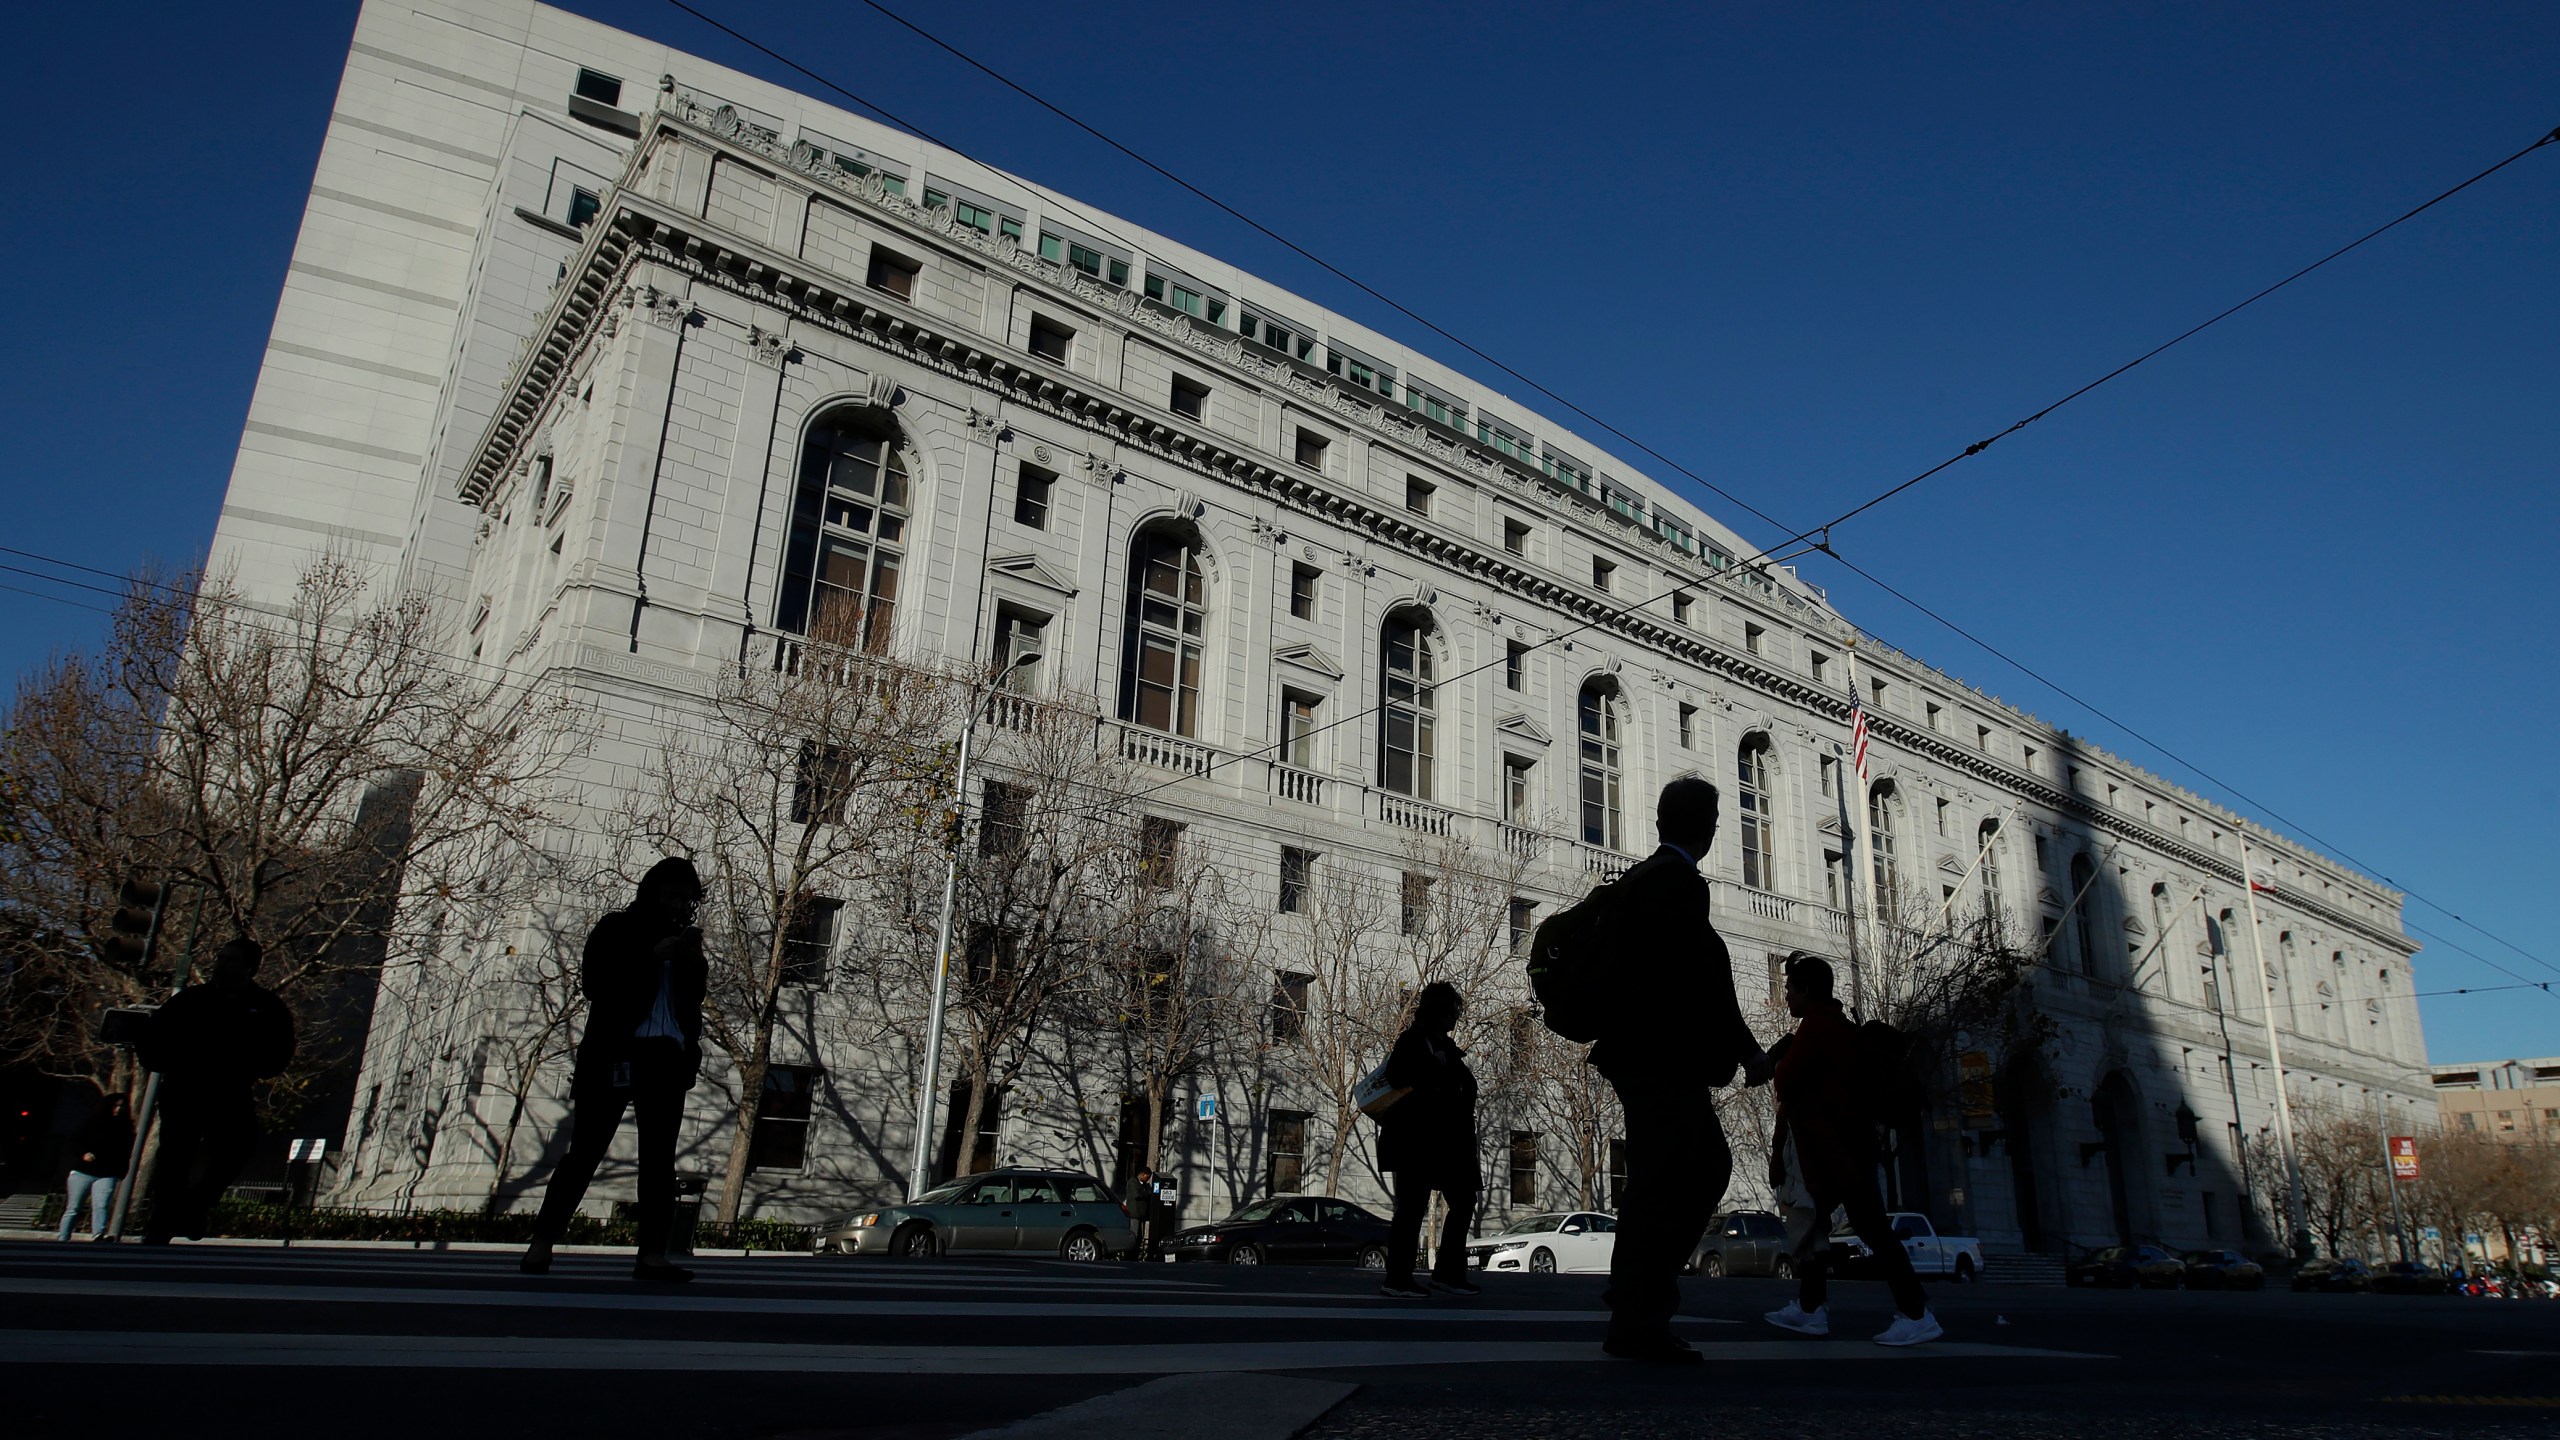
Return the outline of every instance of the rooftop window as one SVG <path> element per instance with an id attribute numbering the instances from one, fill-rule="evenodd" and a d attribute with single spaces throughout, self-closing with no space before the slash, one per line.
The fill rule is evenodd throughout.
<path id="1" fill-rule="evenodd" d="M 1316 343 L 1309 333 L 1293 324 L 1245 310 L 1240 312 L 1239 332 L 1242 336 L 1302 362 L 1312 363 Z"/>
<path id="2" fill-rule="evenodd" d="M 580 68 L 574 90 L 576 96 L 607 106 L 619 107 L 623 82 L 619 79 L 590 69 Z"/>

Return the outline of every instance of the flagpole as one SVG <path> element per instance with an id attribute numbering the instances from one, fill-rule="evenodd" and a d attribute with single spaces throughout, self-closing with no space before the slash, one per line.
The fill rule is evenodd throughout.
<path id="1" fill-rule="evenodd" d="M 2254 959 L 2257 966 L 2256 984 L 2260 990 L 2270 1061 L 2275 1073 L 2276 1107 L 2280 1142 L 2284 1155 L 2288 1188 L 2288 1244 L 2298 1255 L 2305 1236 L 2300 1172 L 2272 987 L 2265 964 L 2249 845 L 2244 835 L 2241 839 L 2244 887 Z"/>
<path id="2" fill-rule="evenodd" d="M 1873 846 L 1871 795 L 1864 749 L 1857 743 L 1856 722 L 1863 709 L 1858 683 L 1855 652 L 1856 638 L 1852 635 L 1846 645 L 1846 666 L 1849 692 L 1852 703 L 1853 727 L 1850 766 L 1856 777 L 1856 804 L 1854 817 L 1857 828 L 1858 853 L 1853 881 L 1864 897 L 1864 916 L 1854 924 L 1864 928 L 1867 962 L 1881 966 L 1882 961 L 1876 881 L 1877 859 Z M 1852 993 L 1853 1000 L 1863 995 L 1857 963 L 1853 956 Z"/>

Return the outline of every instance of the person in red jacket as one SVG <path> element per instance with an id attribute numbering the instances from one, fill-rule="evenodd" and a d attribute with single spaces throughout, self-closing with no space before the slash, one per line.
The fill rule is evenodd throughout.
<path id="1" fill-rule="evenodd" d="M 1772 1186 L 1785 1188 L 1791 1157 L 1796 1178 L 1812 1198 L 1813 1221 L 1792 1257 L 1799 1280 L 1799 1299 L 1764 1317 L 1775 1326 L 1809 1336 L 1828 1336 L 1827 1271 L 1831 1253 L 1823 1231 L 1835 1209 L 1843 1211 L 1852 1230 L 1874 1256 L 1901 1315 L 1875 1339 L 1880 1345 L 1910 1346 L 1939 1338 L 1944 1332 L 1928 1308 L 1919 1279 L 1886 1214 L 1877 1179 L 1876 1125 L 1859 1054 L 1860 1034 L 1835 997 L 1833 971 L 1826 960 L 1798 952 L 1785 961 L 1785 1002 L 1800 1024 L 1784 1044 L 1775 1069 L 1777 1120 L 1772 1142 Z"/>

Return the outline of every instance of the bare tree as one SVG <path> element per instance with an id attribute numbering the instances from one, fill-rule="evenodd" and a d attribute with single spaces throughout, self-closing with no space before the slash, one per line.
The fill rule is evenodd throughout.
<path id="1" fill-rule="evenodd" d="M 710 974 L 704 1035 L 729 1059 L 735 1083 L 734 1126 L 715 1223 L 734 1225 L 742 1202 L 786 990 L 824 980 L 838 910 L 892 870 L 949 764 L 956 689 L 949 677 L 862 650 L 859 613 L 826 613 L 809 638 L 774 637 L 717 674 L 698 720 L 672 723 L 644 781 L 625 800 L 626 880 L 663 854 L 687 855 L 700 871 L 706 891 L 701 919 Z"/>
<path id="2" fill-rule="evenodd" d="M 19 686 L 2 746 L 13 816 L 0 845 L 0 892 L 21 993 L 41 994 L 42 1003 L 9 1005 L 7 1051 L 61 1073 L 108 1074 L 115 1061 L 94 1039 L 97 1010 L 161 994 L 203 944 L 238 934 L 262 941 L 271 956 L 266 976 L 301 1013 L 310 1040 L 334 1038 L 325 1014 L 384 966 L 418 963 L 456 906 L 505 910 L 530 872 L 516 861 L 541 831 L 580 746 L 571 703 L 541 684 L 511 682 L 452 658 L 452 641 L 426 595 L 377 598 L 357 565 L 326 556 L 312 563 L 281 612 L 249 605 L 224 577 L 138 576 L 100 654 L 57 661 Z M 140 871 L 173 886 L 160 966 L 147 975 L 117 964 L 98 946 L 120 877 Z M 344 1058 L 326 1043 L 310 1045 L 284 1091 Z"/>

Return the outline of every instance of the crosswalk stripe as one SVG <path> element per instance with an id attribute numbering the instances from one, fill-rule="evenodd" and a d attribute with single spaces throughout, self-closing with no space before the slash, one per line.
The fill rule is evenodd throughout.
<path id="1" fill-rule="evenodd" d="M 1596 1341 L 1263 1341 L 1231 1343 L 1021 1346 L 809 1345 L 775 1343 L 527 1337 L 0 1331 L 0 1363 L 43 1365 L 109 1364 L 578 1370 L 738 1371 L 887 1374 L 1177 1374 L 1219 1371 L 1398 1368 L 1420 1365 L 1543 1364 L 1604 1359 Z M 1736 1341 L 1699 1344 L 1709 1361 L 1824 1363 L 1969 1359 L 2109 1359 L 2114 1357 L 2062 1351 L 1946 1342 L 1902 1349 L 1855 1344 L 1818 1345 L 1795 1341 Z"/>
<path id="2" fill-rule="evenodd" d="M 507 1290 L 488 1289 L 10 1277 L 0 1279 L 0 1293 L 114 1299 L 431 1306 L 902 1318 L 1079 1318 L 1357 1322 L 1378 1323 L 1576 1323 L 1608 1320 L 1606 1311 L 1480 1308 L 1466 1305 L 1401 1306 L 1393 1303 L 1288 1305 L 1256 1303 L 1049 1301 L 943 1301 L 883 1298 L 820 1299 L 788 1296 L 720 1295 L 627 1289 L 605 1292 L 565 1291 L 534 1284 Z M 1738 1324 L 1732 1320 L 1680 1317 L 1692 1324 Z"/>

